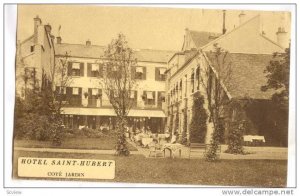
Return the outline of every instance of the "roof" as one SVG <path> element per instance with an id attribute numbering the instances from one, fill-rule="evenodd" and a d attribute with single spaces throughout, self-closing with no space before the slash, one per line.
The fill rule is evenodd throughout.
<path id="1" fill-rule="evenodd" d="M 76 44 L 60 43 L 62 44 L 57 44 L 55 45 L 56 55 L 65 55 L 66 51 L 71 56 L 75 57 L 90 58 L 99 58 L 103 56 L 106 47 L 105 46 L 93 45 L 88 46 L 81 44 Z M 176 52 L 174 51 L 157 50 L 149 49 L 140 49 L 138 50 L 134 50 L 134 52 L 138 61 L 149 62 L 154 62 L 167 63 L 167 62 L 171 56 Z"/>
<path id="2" fill-rule="evenodd" d="M 219 36 L 215 39 L 214 39 L 213 43 L 211 40 L 205 44 L 201 46 L 202 51 L 203 50 L 209 46 L 214 44 L 223 39 L 225 39 L 229 36 L 228 35 L 233 33 L 238 30 L 247 25 L 251 22 L 257 19 L 259 20 L 260 19 L 260 15 L 257 15 L 255 16 L 244 23 L 240 25 L 236 28 L 235 28 L 228 32 L 224 34 L 219 34 Z M 260 36 L 265 39 L 277 46 L 281 49 L 285 49 L 277 43 L 268 38 L 260 33 L 259 32 L 259 36 Z"/>
<path id="3" fill-rule="evenodd" d="M 220 36 L 222 34 L 218 33 L 208 32 L 203 31 L 199 31 L 189 30 L 191 38 L 195 44 L 197 48 L 199 48 L 207 44 L 212 40 L 211 37 L 216 38 Z"/>
<path id="4" fill-rule="evenodd" d="M 266 85 L 267 81 L 266 75 L 265 75 L 264 71 L 269 64 L 273 56 L 268 54 L 250 54 L 232 53 L 228 53 L 227 59 L 225 65 L 231 64 L 231 69 L 232 73 L 228 83 L 225 85 L 230 95 L 234 98 L 242 98 L 265 99 L 270 99 L 275 91 L 269 90 L 265 92 L 261 91 L 261 86 Z M 213 62 L 212 56 L 210 52 L 205 52 L 210 62 Z"/>

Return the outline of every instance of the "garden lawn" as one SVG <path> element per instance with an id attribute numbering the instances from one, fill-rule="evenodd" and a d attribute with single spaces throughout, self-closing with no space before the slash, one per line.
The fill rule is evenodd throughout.
<path id="1" fill-rule="evenodd" d="M 231 186 L 244 186 L 267 187 L 286 187 L 287 167 L 287 161 L 283 160 L 222 160 L 219 162 L 207 162 L 202 159 L 181 159 L 159 158 L 146 158 L 140 155 L 131 155 L 128 157 L 121 157 L 110 155 L 78 154 L 60 153 L 48 153 L 17 151 L 15 151 L 14 158 L 14 167 L 17 168 L 17 158 L 21 156 L 23 157 L 66 158 L 89 159 L 93 159 L 116 160 L 116 176 L 114 180 L 104 180 L 111 182 L 147 183 L 174 184 L 214 185 Z M 14 169 L 13 176 L 18 179 L 16 169 Z"/>
<path id="2" fill-rule="evenodd" d="M 115 138 L 117 137 L 110 137 L 92 138 L 78 137 L 76 138 L 66 138 L 62 143 L 60 146 L 54 146 L 51 141 L 47 141 L 27 140 L 14 140 L 14 147 L 18 147 L 37 148 L 50 148 L 71 149 L 83 149 L 104 150 L 110 150 L 115 149 L 117 139 Z M 131 144 L 127 143 L 128 146 L 130 151 L 136 151 L 137 149 L 133 146 Z"/>

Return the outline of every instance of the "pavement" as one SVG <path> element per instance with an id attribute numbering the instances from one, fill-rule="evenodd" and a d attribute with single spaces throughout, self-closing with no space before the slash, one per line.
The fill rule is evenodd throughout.
<path id="1" fill-rule="evenodd" d="M 223 152 L 227 149 L 227 145 L 221 145 L 221 149 L 220 158 L 223 159 L 257 159 L 280 160 L 287 160 L 287 148 L 275 147 L 244 147 L 245 151 L 249 153 L 245 155 L 238 155 L 230 154 Z M 78 149 L 69 149 L 47 148 L 35 148 L 15 147 L 14 150 L 19 151 L 43 152 L 71 153 L 78 153 L 99 154 L 114 155 L 116 150 L 100 150 Z M 149 149 L 138 146 L 133 143 L 134 142 L 128 141 L 139 150 L 129 152 L 133 155 L 142 155 L 148 158 L 155 158 L 153 157 L 149 157 Z M 179 153 L 175 151 L 175 158 L 189 158 L 189 148 L 182 145 L 181 157 L 179 157 Z M 199 152 L 192 153 L 190 159 L 203 159 L 204 150 L 199 150 Z M 170 157 L 169 151 L 167 152 L 165 157 Z M 162 154 L 157 158 L 164 158 Z"/>

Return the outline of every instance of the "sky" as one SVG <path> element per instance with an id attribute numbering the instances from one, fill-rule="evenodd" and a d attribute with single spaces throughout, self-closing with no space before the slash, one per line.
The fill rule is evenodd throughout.
<path id="1" fill-rule="evenodd" d="M 38 15 L 41 19 L 43 24 L 50 24 L 52 27 L 52 34 L 57 37 L 59 26 L 61 26 L 60 34 L 63 43 L 85 44 L 86 40 L 90 40 L 93 45 L 108 45 L 112 39 L 116 37 L 118 33 L 124 33 L 129 43 L 130 47 L 137 49 L 155 49 L 180 51 L 183 43 L 185 28 L 193 30 L 222 33 L 222 10 L 217 10 L 181 8 L 162 8 L 140 7 L 124 7 L 92 5 L 18 5 L 18 16 L 17 39 L 22 41 L 33 34 L 33 18 Z M 286 31 L 290 32 L 290 16 L 288 13 L 271 11 L 257 11 L 243 10 L 246 15 L 246 21 L 259 14 L 261 17 L 261 28 L 271 40 L 276 41 L 276 32 L 279 26 L 285 27 Z M 227 32 L 240 25 L 238 16 L 242 10 L 226 10 L 226 26 Z"/>

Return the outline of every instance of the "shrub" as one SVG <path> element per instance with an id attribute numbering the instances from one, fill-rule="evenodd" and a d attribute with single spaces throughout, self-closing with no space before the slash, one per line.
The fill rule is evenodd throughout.
<path id="1" fill-rule="evenodd" d="M 228 138 L 228 147 L 226 151 L 225 151 L 226 153 L 237 154 L 245 154 L 243 146 L 243 133 L 245 132 L 245 128 L 244 121 L 234 121 L 230 123 L 230 128 Z"/>
<path id="2" fill-rule="evenodd" d="M 192 109 L 192 119 L 190 127 L 190 142 L 193 143 L 204 143 L 205 141 L 206 134 L 207 130 L 207 120 L 208 116 L 203 106 L 204 104 L 204 97 L 200 95 L 194 97 L 194 103 Z"/>
<path id="3" fill-rule="evenodd" d="M 185 107 L 184 111 L 183 126 L 182 138 L 181 142 L 183 145 L 187 145 L 188 144 L 187 131 L 187 115 L 186 110 L 187 110 Z"/>

